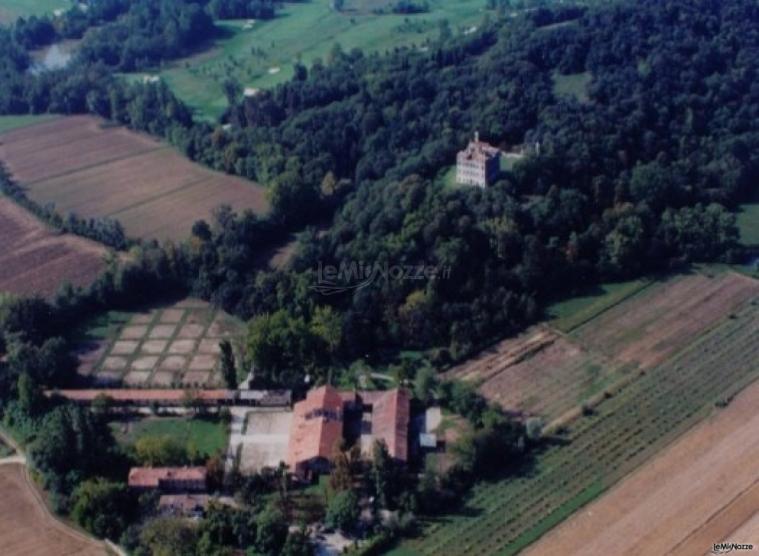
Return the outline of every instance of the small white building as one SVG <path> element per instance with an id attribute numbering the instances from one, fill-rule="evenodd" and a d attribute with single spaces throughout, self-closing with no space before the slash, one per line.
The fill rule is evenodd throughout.
<path id="1" fill-rule="evenodd" d="M 475 133 L 474 140 L 469 142 L 468 146 L 457 154 L 456 183 L 464 185 L 472 185 L 484 188 L 491 184 L 496 180 L 500 170 L 500 150 L 485 142 L 479 141 L 479 134 Z"/>

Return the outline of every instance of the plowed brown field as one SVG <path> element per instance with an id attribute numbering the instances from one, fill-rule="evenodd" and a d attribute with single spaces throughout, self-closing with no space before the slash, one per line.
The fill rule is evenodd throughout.
<path id="1" fill-rule="evenodd" d="M 588 397 L 599 392 L 607 383 L 620 376 L 622 366 L 614 363 L 600 355 L 589 352 L 548 327 L 538 326 L 531 328 L 518 337 L 505 340 L 445 374 L 446 378 L 457 378 L 477 385 L 481 394 L 491 401 L 499 403 L 506 410 L 527 414 L 539 414 L 549 418 L 555 418 L 579 404 Z"/>
<path id="2" fill-rule="evenodd" d="M 74 213 L 83 217 L 107 217 L 119 220 L 130 237 L 180 240 L 187 237 L 195 221 L 209 218 L 213 209 L 225 203 L 237 210 L 250 209 L 260 213 L 268 210 L 264 189 L 255 183 L 211 171 L 190 161 L 169 147 L 145 135 L 133 132 L 121 127 L 108 126 L 101 120 L 88 116 L 73 116 L 54 120 L 0 134 L 0 157 L 18 182 L 26 187 L 28 197 L 43 205 L 51 203 L 63 214 Z"/>
<path id="3" fill-rule="evenodd" d="M 568 555 L 616 555 L 669 554 L 686 556 L 709 553 L 714 543 L 727 542 L 759 545 L 757 518 L 759 507 L 759 415 L 759 383 L 754 383 L 733 400 L 726 409 L 720 410 L 679 439 L 669 448 L 625 479 L 597 501 L 584 508 L 573 517 L 544 537 L 526 552 L 531 556 Z"/>
<path id="4" fill-rule="evenodd" d="M 583 344 L 624 363 L 636 363 L 646 369 L 660 363 L 687 345 L 697 336 L 727 316 L 743 303 L 759 294 L 759 281 L 734 273 L 725 273 L 714 277 L 699 274 L 669 279 L 661 285 L 649 288 L 615 306 L 576 330 L 573 334 Z"/>
<path id="5" fill-rule="evenodd" d="M 0 465 L 0 554 L 7 556 L 103 556 L 107 553 L 102 545 L 67 527 L 53 518 L 43 506 L 42 501 L 27 482 L 23 466 L 18 464 Z"/>
<path id="6" fill-rule="evenodd" d="M 701 274 L 675 277 L 653 285 L 613 306 L 567 336 L 546 325 L 534 326 L 518 337 L 506 339 L 446 373 L 447 378 L 461 379 L 477 386 L 480 393 L 489 400 L 500 404 L 504 409 L 525 415 L 538 414 L 551 420 L 574 416 L 582 403 L 598 399 L 609 385 L 632 377 L 635 369 L 647 369 L 659 364 L 685 347 L 749 300 L 759 295 L 759 282 L 739 274 L 728 272 L 712 277 Z"/>
<path id="7" fill-rule="evenodd" d="M 92 282 L 103 268 L 106 249 L 98 244 L 70 234 L 61 234 L 50 229 L 22 208 L 7 198 L 0 197 L 0 236 L 3 242 L 3 247 L 0 251 L 0 292 L 4 291 L 19 295 L 33 295 L 52 296 L 64 282 L 68 282 L 75 286 L 85 286 Z"/>

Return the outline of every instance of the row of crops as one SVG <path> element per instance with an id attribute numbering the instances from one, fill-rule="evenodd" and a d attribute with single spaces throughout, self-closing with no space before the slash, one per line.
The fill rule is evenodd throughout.
<path id="1" fill-rule="evenodd" d="M 578 418 L 567 433 L 568 444 L 550 446 L 536 456 L 532 468 L 521 476 L 476 486 L 463 512 L 428 525 L 425 535 L 409 547 L 423 554 L 514 554 L 598 495 L 643 461 L 665 446 L 722 401 L 759 376 L 759 301 L 754 301 L 669 361 L 643 374 L 599 406 L 594 415 Z"/>

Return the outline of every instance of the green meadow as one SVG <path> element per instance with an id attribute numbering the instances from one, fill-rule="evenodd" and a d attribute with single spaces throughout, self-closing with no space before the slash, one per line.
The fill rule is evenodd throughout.
<path id="1" fill-rule="evenodd" d="M 149 417 L 140 420 L 127 422 L 115 421 L 111 423 L 111 429 L 118 442 L 126 446 L 135 444 L 140 438 L 162 436 L 168 436 L 182 445 L 191 445 L 201 453 L 209 457 L 223 452 L 226 447 L 228 437 L 227 426 L 217 418 L 155 417 Z"/>
<path id="2" fill-rule="evenodd" d="M 340 13 L 330 10 L 330 0 L 313 0 L 306 3 L 286 3 L 275 19 L 267 21 L 219 21 L 222 38 L 202 52 L 169 65 L 160 73 L 178 96 L 196 111 L 197 115 L 210 119 L 217 119 L 228 105 L 221 86 L 227 78 L 234 78 L 246 89 L 259 89 L 269 87 L 290 79 L 296 62 L 310 66 L 317 58 L 326 62 L 335 44 L 339 44 L 345 52 L 357 47 L 367 52 L 386 52 L 398 47 L 416 47 L 423 49 L 429 39 L 438 36 L 442 22 L 447 21 L 452 33 L 470 32 L 486 15 L 485 0 L 429 0 L 430 12 L 412 15 L 378 14 L 363 10 L 347 10 Z"/>
<path id="3" fill-rule="evenodd" d="M 66 9 L 71 6 L 71 2 L 67 0 L 0 0 L 0 24 L 5 24 L 13 22 L 19 17 L 27 17 L 31 15 L 37 15 L 50 14 L 59 9 Z"/>
<path id="4" fill-rule="evenodd" d="M 56 118 L 58 116 L 47 114 L 43 115 L 34 115 L 0 116 L 0 133 L 7 132 L 13 130 L 33 125 Z"/>
<path id="5" fill-rule="evenodd" d="M 737 222 L 740 233 L 741 241 L 746 245 L 754 246 L 759 245 L 759 194 L 753 202 L 742 205 L 737 215 Z"/>

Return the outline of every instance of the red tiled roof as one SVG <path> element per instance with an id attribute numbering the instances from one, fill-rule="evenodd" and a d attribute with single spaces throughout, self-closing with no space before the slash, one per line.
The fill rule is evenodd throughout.
<path id="1" fill-rule="evenodd" d="M 471 141 L 466 148 L 457 154 L 459 160 L 468 160 L 485 161 L 491 158 L 498 156 L 500 152 L 499 149 L 485 142 L 479 141 Z"/>
<path id="2" fill-rule="evenodd" d="M 371 417 L 372 429 L 372 435 L 375 440 L 384 440 L 390 454 L 393 458 L 405 462 L 408 458 L 408 432 L 410 416 L 410 396 L 408 391 L 404 389 L 394 389 L 380 394 L 372 393 L 372 401 L 362 393 L 365 402 L 373 404 Z"/>
<path id="3" fill-rule="evenodd" d="M 293 472 L 298 464 L 318 457 L 323 458 L 330 458 L 337 443 L 341 440 L 343 433 L 343 400 L 338 391 L 330 386 L 323 386 L 308 393 L 306 399 L 295 404 L 293 408 L 293 414 L 287 462 Z"/>
<path id="4" fill-rule="evenodd" d="M 166 467 L 158 468 L 137 467 L 129 469 L 128 484 L 130 487 L 151 488 L 159 488 L 161 481 L 201 482 L 205 482 L 207 477 L 207 471 L 205 467 Z"/>
<path id="5" fill-rule="evenodd" d="M 189 394 L 201 401 L 211 402 L 228 400 L 234 397 L 234 391 L 220 389 L 212 390 L 155 389 L 83 389 L 81 390 L 60 390 L 48 391 L 47 395 L 58 395 L 73 401 L 84 402 L 92 402 L 99 396 L 103 395 L 117 402 L 144 402 L 159 401 L 182 402 Z"/>

